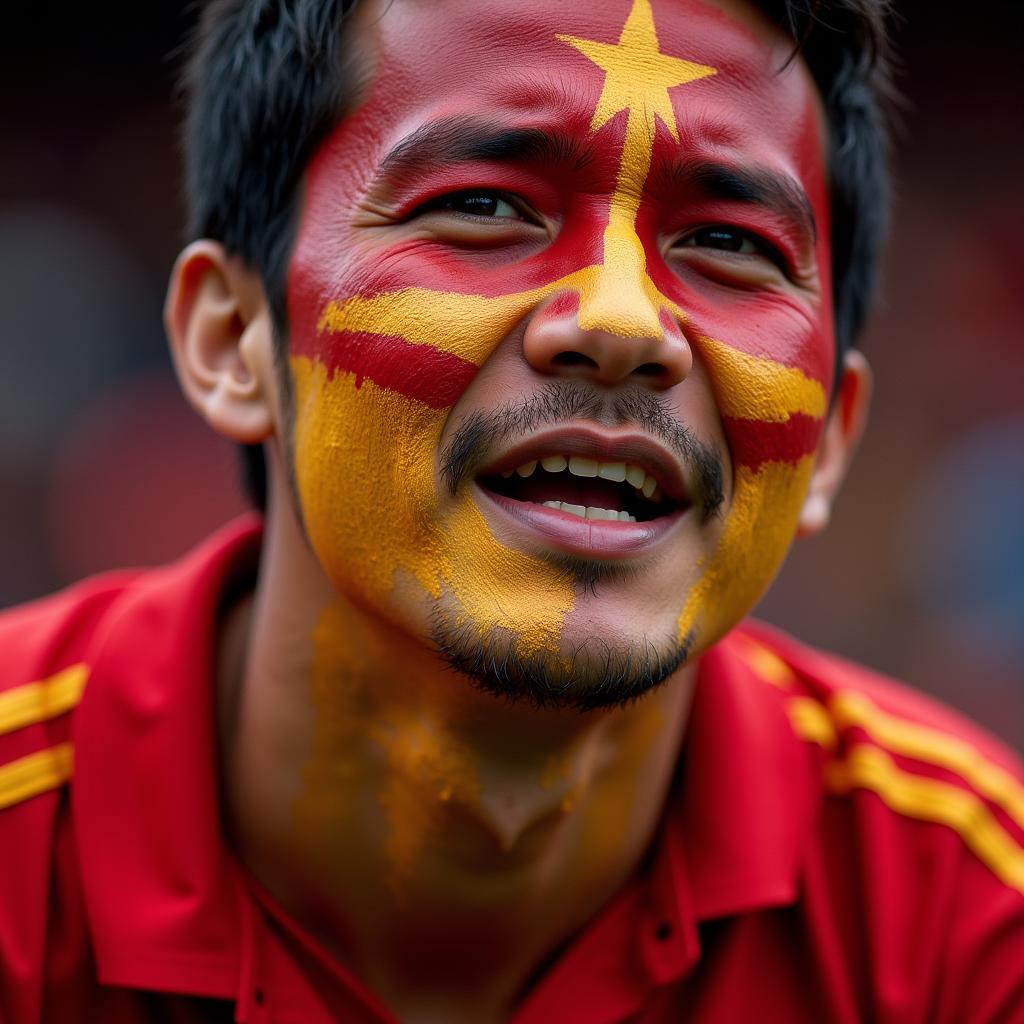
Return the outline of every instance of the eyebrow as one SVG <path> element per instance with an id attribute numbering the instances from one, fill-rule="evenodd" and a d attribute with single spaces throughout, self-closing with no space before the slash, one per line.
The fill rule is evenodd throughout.
<path id="1" fill-rule="evenodd" d="M 381 172 L 385 178 L 398 179 L 447 163 L 494 161 L 505 163 L 536 160 L 552 165 L 569 165 L 575 170 L 582 170 L 595 156 L 589 146 L 567 135 L 535 127 L 509 128 L 474 119 L 450 118 L 424 125 L 402 140 L 386 155 L 381 165 Z"/>
<path id="2" fill-rule="evenodd" d="M 812 206 L 806 193 L 796 180 L 785 174 L 761 168 L 748 168 L 709 162 L 695 161 L 685 158 L 674 161 L 665 174 L 671 185 L 682 188 L 695 188 L 711 198 L 747 203 L 763 207 L 798 225 L 813 242 L 817 240 L 818 229 Z"/>

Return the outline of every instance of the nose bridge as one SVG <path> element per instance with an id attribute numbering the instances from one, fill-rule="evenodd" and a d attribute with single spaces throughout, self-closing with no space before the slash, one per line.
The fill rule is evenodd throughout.
<path id="1" fill-rule="evenodd" d="M 645 251 L 635 228 L 638 197 L 619 189 L 613 199 L 604 238 L 603 260 L 575 274 L 563 298 L 575 291 L 571 311 L 557 298 L 533 318 L 524 337 L 524 354 L 533 367 L 543 373 L 588 377 L 606 385 L 615 385 L 631 377 L 643 380 L 647 386 L 663 389 L 683 381 L 692 368 L 692 352 L 669 310 L 673 307 L 659 292 L 647 273 Z"/>
<path id="2" fill-rule="evenodd" d="M 632 222 L 621 217 L 610 223 L 605 236 L 605 260 L 579 273 L 535 312 L 528 325 L 523 340 L 524 355 L 535 370 L 547 374 L 589 378 L 605 385 L 617 385 L 631 378 L 659 390 L 680 383 L 691 373 L 693 357 L 690 348 L 672 313 L 673 305 L 661 295 L 647 273 L 645 254 Z"/>
<path id="3" fill-rule="evenodd" d="M 646 256 L 635 226 L 635 210 L 632 203 L 624 203 L 618 196 L 612 201 L 608 225 L 604 237 L 604 258 L 601 263 L 590 268 L 581 283 L 578 326 L 584 332 L 601 332 L 619 339 L 659 339 L 663 332 L 659 314 L 661 304 L 657 293 L 646 271 Z"/>

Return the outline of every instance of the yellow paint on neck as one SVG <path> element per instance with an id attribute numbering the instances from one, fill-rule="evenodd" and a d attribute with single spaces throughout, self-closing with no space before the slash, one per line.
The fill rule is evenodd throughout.
<path id="1" fill-rule="evenodd" d="M 396 657 L 394 633 L 343 601 L 325 608 L 314 628 L 310 699 L 315 711 L 311 756 L 302 769 L 303 790 L 291 809 L 293 824 L 317 862 L 329 873 L 344 872 L 358 852 L 350 837 L 357 833 L 364 848 L 379 831 L 366 816 L 376 804 L 384 816 L 382 879 L 395 897 L 401 899 L 424 845 L 439 826 L 443 804 L 454 799 L 473 806 L 480 797 L 479 773 L 475 756 L 445 725 L 445 704 L 434 689 L 427 700 L 433 666 L 410 639 L 404 656 Z M 420 699 L 397 701 L 396 691 L 407 689 Z M 381 679 L 381 666 L 390 663 L 397 674 Z"/>
<path id="2" fill-rule="evenodd" d="M 405 881 L 410 878 L 425 844 L 441 823 L 444 804 L 454 800 L 463 805 L 474 806 L 480 802 L 480 783 L 476 758 L 466 745 L 455 739 L 438 715 L 403 714 L 403 709 L 395 709 L 390 721 L 375 725 L 370 734 L 386 753 L 388 763 L 384 776 L 384 786 L 379 798 L 389 826 L 385 842 L 385 855 L 391 870 L 389 882 L 393 892 L 401 897 Z"/>

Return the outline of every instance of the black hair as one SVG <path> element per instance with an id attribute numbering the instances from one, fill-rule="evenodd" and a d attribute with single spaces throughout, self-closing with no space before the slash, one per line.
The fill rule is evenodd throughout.
<path id="1" fill-rule="evenodd" d="M 358 0 L 211 0 L 199 21 L 184 79 L 187 108 L 184 137 L 190 237 L 213 237 L 262 275 L 275 330 L 275 352 L 286 403 L 290 378 L 285 363 L 287 268 L 294 239 L 302 175 L 315 149 L 353 103 L 361 85 L 353 63 L 345 59 L 343 19 Z M 888 0 L 754 0 L 755 5 L 791 36 L 819 88 L 828 122 L 834 311 L 838 363 L 862 330 L 874 291 L 878 260 L 889 208 L 888 132 L 893 97 L 886 30 Z M 243 458 L 247 491 L 256 506 L 265 507 L 266 469 L 261 446 L 244 446 Z"/>

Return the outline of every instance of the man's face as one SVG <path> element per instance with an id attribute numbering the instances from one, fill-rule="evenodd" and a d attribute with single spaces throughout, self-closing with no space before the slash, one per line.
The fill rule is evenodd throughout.
<path id="1" fill-rule="evenodd" d="M 349 27 L 368 56 L 365 98 L 321 147 L 310 167 L 287 291 L 294 398 L 293 469 L 306 530 L 320 563 L 340 592 L 418 637 L 435 640 L 456 664 L 490 684 L 588 704 L 616 701 L 653 683 L 726 632 L 762 594 L 791 542 L 826 412 L 833 360 L 828 221 L 821 122 L 811 79 L 799 59 L 785 66 L 791 44 L 745 6 L 712 7 L 697 0 L 522 0 L 398 0 L 363 4 Z"/>

